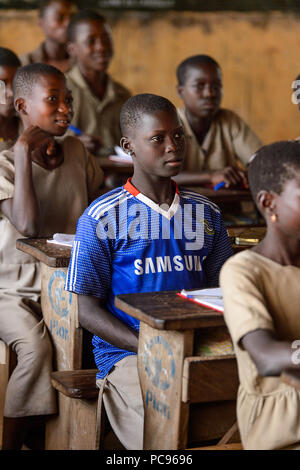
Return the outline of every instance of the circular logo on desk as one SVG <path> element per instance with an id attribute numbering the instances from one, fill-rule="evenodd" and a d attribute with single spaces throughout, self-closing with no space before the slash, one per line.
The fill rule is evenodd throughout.
<path id="1" fill-rule="evenodd" d="M 56 314 L 62 317 L 66 317 L 68 315 L 72 301 L 72 293 L 64 290 L 64 287 L 66 279 L 66 274 L 62 271 L 56 270 L 52 275 L 49 282 L 48 287 L 48 294 L 52 307 Z"/>
<path id="2" fill-rule="evenodd" d="M 175 376 L 175 361 L 172 350 L 166 340 L 160 336 L 156 336 L 147 343 L 144 358 L 145 369 L 153 385 L 158 388 L 165 390 L 169 388 Z"/>

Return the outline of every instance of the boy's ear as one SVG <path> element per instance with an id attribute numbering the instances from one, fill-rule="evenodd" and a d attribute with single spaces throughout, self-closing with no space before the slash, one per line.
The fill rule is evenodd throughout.
<path id="1" fill-rule="evenodd" d="M 122 137 L 120 141 L 120 145 L 123 151 L 129 155 L 133 156 L 134 154 L 131 145 L 130 140 L 126 137 Z"/>
<path id="2" fill-rule="evenodd" d="M 269 192 L 264 190 L 261 190 L 257 195 L 257 202 L 258 206 L 263 214 L 267 217 L 271 217 L 272 215 L 276 213 L 276 199 L 275 194 Z"/>
<path id="3" fill-rule="evenodd" d="M 26 102 L 24 98 L 17 98 L 14 103 L 15 110 L 21 115 L 27 114 L 26 107 Z"/>

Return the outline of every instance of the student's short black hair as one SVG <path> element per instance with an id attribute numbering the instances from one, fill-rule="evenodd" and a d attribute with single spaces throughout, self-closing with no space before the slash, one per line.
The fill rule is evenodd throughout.
<path id="1" fill-rule="evenodd" d="M 221 68 L 217 61 L 210 56 L 202 54 L 201 55 L 197 55 L 191 56 L 182 61 L 178 66 L 176 72 L 177 79 L 180 86 L 184 85 L 184 84 L 186 80 L 189 68 L 191 68 L 199 65 L 200 64 L 209 64 L 213 65 L 221 70 Z"/>
<path id="2" fill-rule="evenodd" d="M 300 142 L 289 140 L 291 141 L 284 141 L 276 142 L 272 144 L 264 146 L 257 151 L 252 157 L 248 166 L 248 177 L 250 189 L 255 202 L 258 193 L 263 190 L 280 194 L 283 188 L 284 183 L 295 176 L 295 171 L 300 169 Z"/>
<path id="3" fill-rule="evenodd" d="M 126 136 L 127 132 L 134 128 L 139 127 L 142 116 L 146 114 L 152 114 L 158 111 L 176 112 L 175 106 L 167 99 L 163 97 L 153 94 L 145 93 L 143 94 L 139 94 L 131 97 L 123 104 L 120 115 L 120 122 L 122 134 L 124 136 Z"/>
<path id="4" fill-rule="evenodd" d="M 39 17 L 42 18 L 43 18 L 48 7 L 53 3 L 59 2 L 64 3 L 75 4 L 73 5 L 77 6 L 77 2 L 73 0 L 43 0 L 40 2 L 39 11 Z"/>
<path id="5" fill-rule="evenodd" d="M 15 53 L 9 49 L 2 47 L 0 47 L 0 66 L 20 67 L 21 65 L 21 63 L 19 59 Z"/>
<path id="6" fill-rule="evenodd" d="M 17 70 L 13 80 L 13 89 L 14 99 L 27 96 L 31 93 L 34 87 L 39 81 L 42 76 L 51 76 L 55 75 L 61 77 L 65 79 L 64 74 L 54 66 L 44 63 L 34 63 L 21 67 Z"/>
<path id="7" fill-rule="evenodd" d="M 104 24 L 107 21 L 105 17 L 96 11 L 91 9 L 83 9 L 81 10 L 80 10 L 72 16 L 68 25 L 67 30 L 67 37 L 69 42 L 73 42 L 76 36 L 76 31 L 77 25 L 81 23 L 86 21 L 90 21 L 94 20 L 103 22 Z"/>

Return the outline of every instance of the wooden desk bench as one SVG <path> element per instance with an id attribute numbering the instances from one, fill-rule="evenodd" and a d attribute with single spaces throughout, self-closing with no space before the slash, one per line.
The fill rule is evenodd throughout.
<path id="1" fill-rule="evenodd" d="M 205 358 L 193 355 L 195 330 L 219 326 L 226 328 L 223 315 L 203 307 L 180 297 L 174 292 L 161 292 L 119 295 L 115 300 L 115 306 L 141 321 L 140 326 L 138 356 L 138 366 L 145 413 L 144 436 L 144 449 L 185 449 L 192 444 L 214 439 L 220 439 L 236 420 L 236 396 L 239 383 L 235 355 Z"/>
<path id="2" fill-rule="evenodd" d="M 89 335 L 81 328 L 78 320 L 77 301 L 77 296 L 64 290 L 64 286 L 71 253 L 71 248 L 48 244 L 45 239 L 19 239 L 17 243 L 17 248 L 31 255 L 41 262 L 42 277 L 41 286 L 41 302 L 44 320 L 53 344 L 55 364 L 54 369 L 58 371 L 79 370 L 89 363 L 89 358 L 92 354 Z M 97 399 L 89 400 L 74 400 L 66 394 L 59 392 L 58 397 L 59 415 L 48 417 L 46 429 L 46 441 L 45 446 L 47 450 L 95 449 L 95 433 L 97 406 Z M 85 421 L 85 426 L 74 426 L 75 416 Z M 86 418 L 82 418 L 82 414 L 86 413 Z M 89 357 L 86 355 L 89 350 Z"/>
<path id="3" fill-rule="evenodd" d="M 141 323 L 139 354 L 138 358 L 142 379 L 145 408 L 147 422 L 150 408 L 155 419 L 150 418 L 151 425 L 147 427 L 145 448 L 154 449 L 171 449 L 186 448 L 188 442 L 197 442 L 221 437 L 235 420 L 235 399 L 238 382 L 235 361 L 233 357 L 214 358 L 209 361 L 203 361 L 193 354 L 194 333 L 197 328 L 204 328 L 221 325 L 225 326 L 223 316 L 210 310 L 206 310 L 171 293 L 145 294 L 118 296 L 115 304 L 127 313 L 140 319 Z M 42 277 L 41 296 L 43 315 L 52 340 L 56 359 L 55 370 L 62 371 L 84 369 L 84 351 L 83 332 L 78 322 L 77 303 L 77 296 L 63 290 L 72 249 L 47 244 L 45 239 L 20 239 L 16 246 L 42 262 Z M 73 410 L 72 398 L 64 393 L 59 393 L 59 415 L 49 418 L 46 431 L 46 449 L 73 449 L 72 437 L 68 431 Z M 167 361 L 169 369 L 163 372 L 167 374 L 167 380 L 161 382 L 156 377 L 152 360 L 154 352 L 158 347 L 160 358 Z M 215 378 L 210 389 L 210 374 L 212 369 L 219 382 Z M 158 425 L 161 432 L 152 432 Z M 201 378 L 203 383 L 201 387 L 197 387 Z M 95 446 L 92 438 L 89 446 Z M 158 386 L 152 384 L 157 380 Z M 223 372 L 227 370 L 225 379 Z M 202 395 L 198 396 L 199 388 Z"/>

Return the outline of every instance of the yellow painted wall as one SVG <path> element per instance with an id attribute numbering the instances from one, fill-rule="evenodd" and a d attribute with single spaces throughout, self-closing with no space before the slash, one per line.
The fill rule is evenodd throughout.
<path id="1" fill-rule="evenodd" d="M 113 76 L 131 89 L 132 93 L 151 92 L 163 95 L 172 100 L 176 105 L 180 105 L 180 101 L 176 94 L 175 70 L 178 63 L 189 55 L 204 53 L 211 55 L 221 64 L 223 70 L 224 86 L 223 105 L 236 111 L 256 130 L 265 143 L 276 140 L 293 138 L 300 135 L 300 115 L 296 106 L 291 103 L 291 83 L 300 70 L 300 17 L 290 13 L 248 13 L 222 12 L 216 13 L 172 12 L 150 13 L 133 12 L 115 13 L 110 12 L 107 16 L 112 27 L 115 46 L 115 55 L 110 70 Z M 0 45 L 11 49 L 20 54 L 32 49 L 42 40 L 43 36 L 37 22 L 37 11 L 1 11 L 0 16 Z"/>

